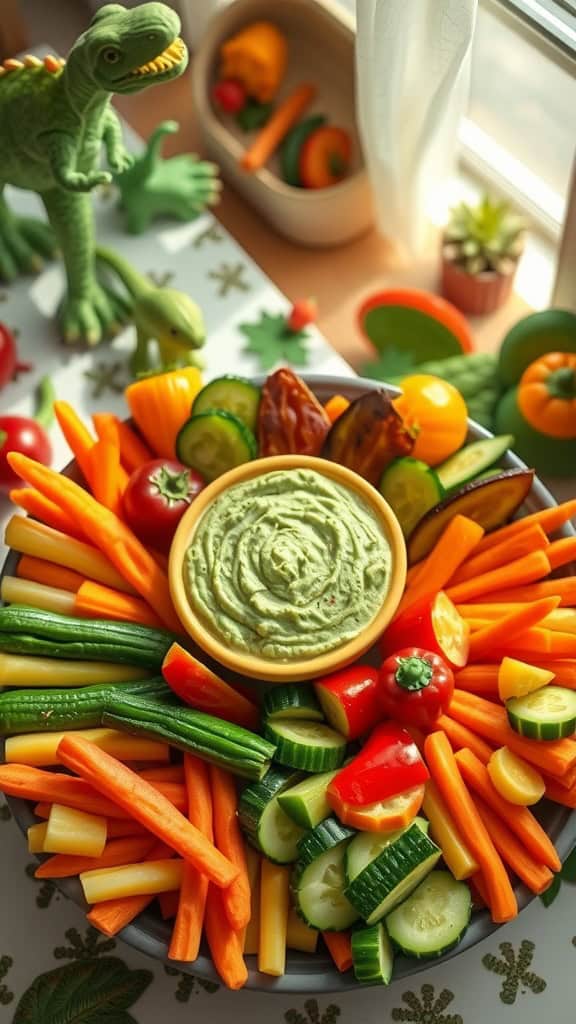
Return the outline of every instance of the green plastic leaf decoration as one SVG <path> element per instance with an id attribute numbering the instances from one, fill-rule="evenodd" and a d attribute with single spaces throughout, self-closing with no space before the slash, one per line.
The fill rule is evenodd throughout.
<path id="1" fill-rule="evenodd" d="M 367 362 L 361 367 L 360 374 L 370 378 L 390 382 L 394 379 L 410 374 L 416 370 L 417 364 L 411 351 L 389 346 L 381 351 L 377 359 Z"/>
<path id="2" fill-rule="evenodd" d="M 570 854 L 564 863 L 560 873 L 562 880 L 567 882 L 576 883 L 576 846 Z"/>
<path id="3" fill-rule="evenodd" d="M 136 1002 L 152 981 L 153 973 L 143 970 L 131 970 L 118 958 L 107 957 L 96 960 L 79 961 L 39 975 L 22 997 L 16 1009 L 12 1024 L 137 1024 L 135 1018 L 126 1011 Z"/>
<path id="4" fill-rule="evenodd" d="M 560 890 L 561 886 L 560 874 L 557 874 L 548 888 L 540 895 L 540 899 L 543 905 L 547 908 L 552 905 Z"/>
<path id="5" fill-rule="evenodd" d="M 309 336 L 303 331 L 290 331 L 286 325 L 286 316 L 282 314 L 271 314 L 263 312 L 258 322 L 242 324 L 238 327 L 248 340 L 245 351 L 256 356 L 259 360 L 261 369 L 266 371 L 270 370 L 279 363 L 286 363 L 305 367 L 308 363 L 308 352 L 306 342 Z"/>

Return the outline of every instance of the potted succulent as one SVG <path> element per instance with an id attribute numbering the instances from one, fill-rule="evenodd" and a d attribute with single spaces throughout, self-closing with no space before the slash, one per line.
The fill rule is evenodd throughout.
<path id="1" fill-rule="evenodd" d="M 448 224 L 445 228 L 442 243 L 442 294 L 463 311 L 475 315 L 482 315 L 492 312 L 503 304 L 510 295 L 519 259 L 523 250 L 524 222 L 513 210 L 508 203 L 486 196 L 475 206 L 462 202 L 451 210 Z"/>

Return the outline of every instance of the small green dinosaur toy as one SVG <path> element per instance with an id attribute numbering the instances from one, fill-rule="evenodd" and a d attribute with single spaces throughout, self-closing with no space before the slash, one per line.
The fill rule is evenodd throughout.
<path id="1" fill-rule="evenodd" d="M 103 143 L 111 172 L 122 173 L 133 161 L 124 148 L 120 123 L 110 104 L 112 94 L 130 94 L 177 77 L 185 70 L 188 60 L 187 48 L 179 37 L 180 19 L 166 4 L 147 2 L 130 10 L 119 4 L 103 5 L 71 49 L 66 62 L 53 57 L 5 61 L 0 67 L 0 137 L 3 146 L 0 161 L 0 277 L 11 281 L 20 272 L 38 271 L 44 257 L 54 255 L 55 241 L 47 225 L 14 215 L 1 194 L 7 184 L 39 193 L 63 256 L 67 280 L 67 293 L 59 313 L 63 338 L 70 343 L 82 340 L 93 345 L 118 328 L 122 317 L 119 305 L 96 278 L 91 188 L 112 181 L 111 174 L 100 169 L 100 151 Z"/>
<path id="2" fill-rule="evenodd" d="M 173 121 L 163 121 L 155 129 L 147 142 L 146 150 L 134 160 L 132 166 L 114 176 L 114 181 L 120 192 L 120 206 L 125 215 L 127 231 L 133 234 L 142 234 L 154 219 L 160 216 L 169 216 L 184 221 L 194 220 L 206 207 L 218 203 L 221 188 L 217 165 L 199 159 L 193 154 L 180 154 L 167 159 L 162 158 L 160 151 L 164 136 L 178 132 L 179 124 Z"/>
<path id="3" fill-rule="evenodd" d="M 133 303 L 131 318 L 137 330 L 137 346 L 131 361 L 131 369 L 134 376 L 150 371 L 150 343 L 156 340 L 162 367 L 178 364 L 196 365 L 201 369 L 204 365 L 194 351 L 203 346 L 205 339 L 205 329 L 201 310 L 189 296 L 173 288 L 156 286 L 136 270 L 119 254 L 107 248 L 97 247 L 96 252 L 97 260 L 114 272 L 123 284 Z"/>

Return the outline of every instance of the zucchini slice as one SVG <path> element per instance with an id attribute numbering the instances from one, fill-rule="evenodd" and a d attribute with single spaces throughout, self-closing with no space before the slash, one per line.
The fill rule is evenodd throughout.
<path id="1" fill-rule="evenodd" d="M 378 833 L 362 832 L 358 833 L 348 847 L 346 852 L 345 869 L 347 884 L 349 884 L 377 857 L 407 829 L 400 829 L 386 833 Z M 416 825 L 427 835 L 430 823 L 422 817 L 416 817 L 409 825 Z"/>
<path id="2" fill-rule="evenodd" d="M 541 740 L 553 740 L 573 735 L 576 730 L 576 693 L 566 688 L 549 684 L 524 696 L 510 699 L 506 703 L 506 709 L 510 725 L 519 734 L 532 739 Z"/>
<path id="3" fill-rule="evenodd" d="M 191 414 L 196 415 L 211 410 L 221 410 L 231 413 L 244 423 L 247 428 L 254 433 L 256 428 L 260 398 L 260 389 L 249 380 L 240 376 L 226 375 L 211 381 L 200 390 L 193 403 Z"/>
<path id="4" fill-rule="evenodd" d="M 384 924 L 381 922 L 370 927 L 358 929 L 352 932 L 351 940 L 354 975 L 357 981 L 364 984 L 389 984 L 392 976 L 394 957 L 393 949 Z"/>
<path id="5" fill-rule="evenodd" d="M 322 710 L 311 686 L 288 684 L 271 687 L 265 693 L 263 703 L 263 717 L 265 721 L 273 721 L 286 718 L 296 718 L 300 719 L 322 721 L 324 717 Z"/>
<path id="6" fill-rule="evenodd" d="M 367 924 L 371 925 L 380 920 L 408 896 L 432 869 L 441 855 L 441 851 L 417 825 L 413 824 L 384 848 L 345 888 L 345 894 Z"/>
<path id="7" fill-rule="evenodd" d="M 417 563 L 427 555 L 434 546 L 450 521 L 459 513 L 474 520 L 488 532 L 506 523 L 514 514 L 528 495 L 533 481 L 534 471 L 530 469 L 511 469 L 503 472 L 491 480 L 473 481 L 429 510 L 417 524 L 408 541 L 408 560 L 410 565 Z"/>
<path id="8" fill-rule="evenodd" d="M 347 845 L 354 832 L 342 825 L 333 817 L 320 824 L 311 832 L 304 836 L 299 845 L 299 858 L 295 867 L 292 884 L 294 903 L 299 916 L 311 927 L 324 931 L 342 931 L 350 927 L 358 918 L 358 913 L 345 896 L 344 859 Z"/>
<path id="9" fill-rule="evenodd" d="M 409 897 L 387 916 L 386 925 L 390 937 L 397 948 L 406 955 L 420 959 L 440 957 L 459 943 L 467 929 L 471 916 L 472 902 L 470 890 L 466 883 L 455 880 L 449 872 L 437 870 L 431 872 Z"/>
<path id="10" fill-rule="evenodd" d="M 436 474 L 445 490 L 451 490 L 462 486 L 482 474 L 497 462 L 514 443 L 513 435 L 506 434 L 477 441 L 466 445 L 440 465 L 436 467 Z"/>
<path id="11" fill-rule="evenodd" d="M 328 786 L 337 773 L 338 770 L 331 772 L 316 774 L 306 778 L 289 789 L 279 794 L 278 801 L 281 807 L 296 824 L 305 829 L 313 829 L 331 814 L 331 810 L 327 800 L 326 793 Z"/>
<path id="12" fill-rule="evenodd" d="M 380 481 L 379 490 L 394 512 L 405 537 L 409 536 L 417 523 L 429 509 L 437 505 L 445 495 L 445 490 L 436 472 L 424 462 L 411 457 L 395 459 L 384 472 Z"/>
<path id="13" fill-rule="evenodd" d="M 328 726 L 322 723 L 283 718 L 275 721 L 265 721 L 264 734 L 276 747 L 275 759 L 282 764 L 311 772 L 323 772 L 337 768 L 342 764 L 346 753 L 346 739 Z"/>
<path id="14" fill-rule="evenodd" d="M 298 843 L 306 833 L 289 818 L 279 804 L 278 795 L 301 778 L 302 774 L 272 767 L 261 781 L 247 786 L 243 791 L 240 797 L 238 810 L 239 822 L 250 843 L 270 860 L 278 864 L 287 864 L 296 861 L 298 854 Z"/>
<path id="15" fill-rule="evenodd" d="M 231 469 L 255 458 L 257 454 L 257 447 L 254 435 L 239 418 L 231 413 L 220 410 L 210 410 L 191 416 L 179 431 L 176 440 L 176 456 L 184 465 L 194 468 L 209 482 Z"/>

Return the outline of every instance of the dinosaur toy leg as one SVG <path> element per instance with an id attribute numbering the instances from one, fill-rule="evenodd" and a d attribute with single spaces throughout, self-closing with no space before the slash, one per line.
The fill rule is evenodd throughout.
<path id="1" fill-rule="evenodd" d="M 55 237 L 49 225 L 36 219 L 17 217 L 9 207 L 2 193 L 4 186 L 0 181 L 0 279 L 11 282 L 22 273 L 35 273 L 41 270 L 46 259 L 52 259 L 57 253 L 57 245 Z"/>

